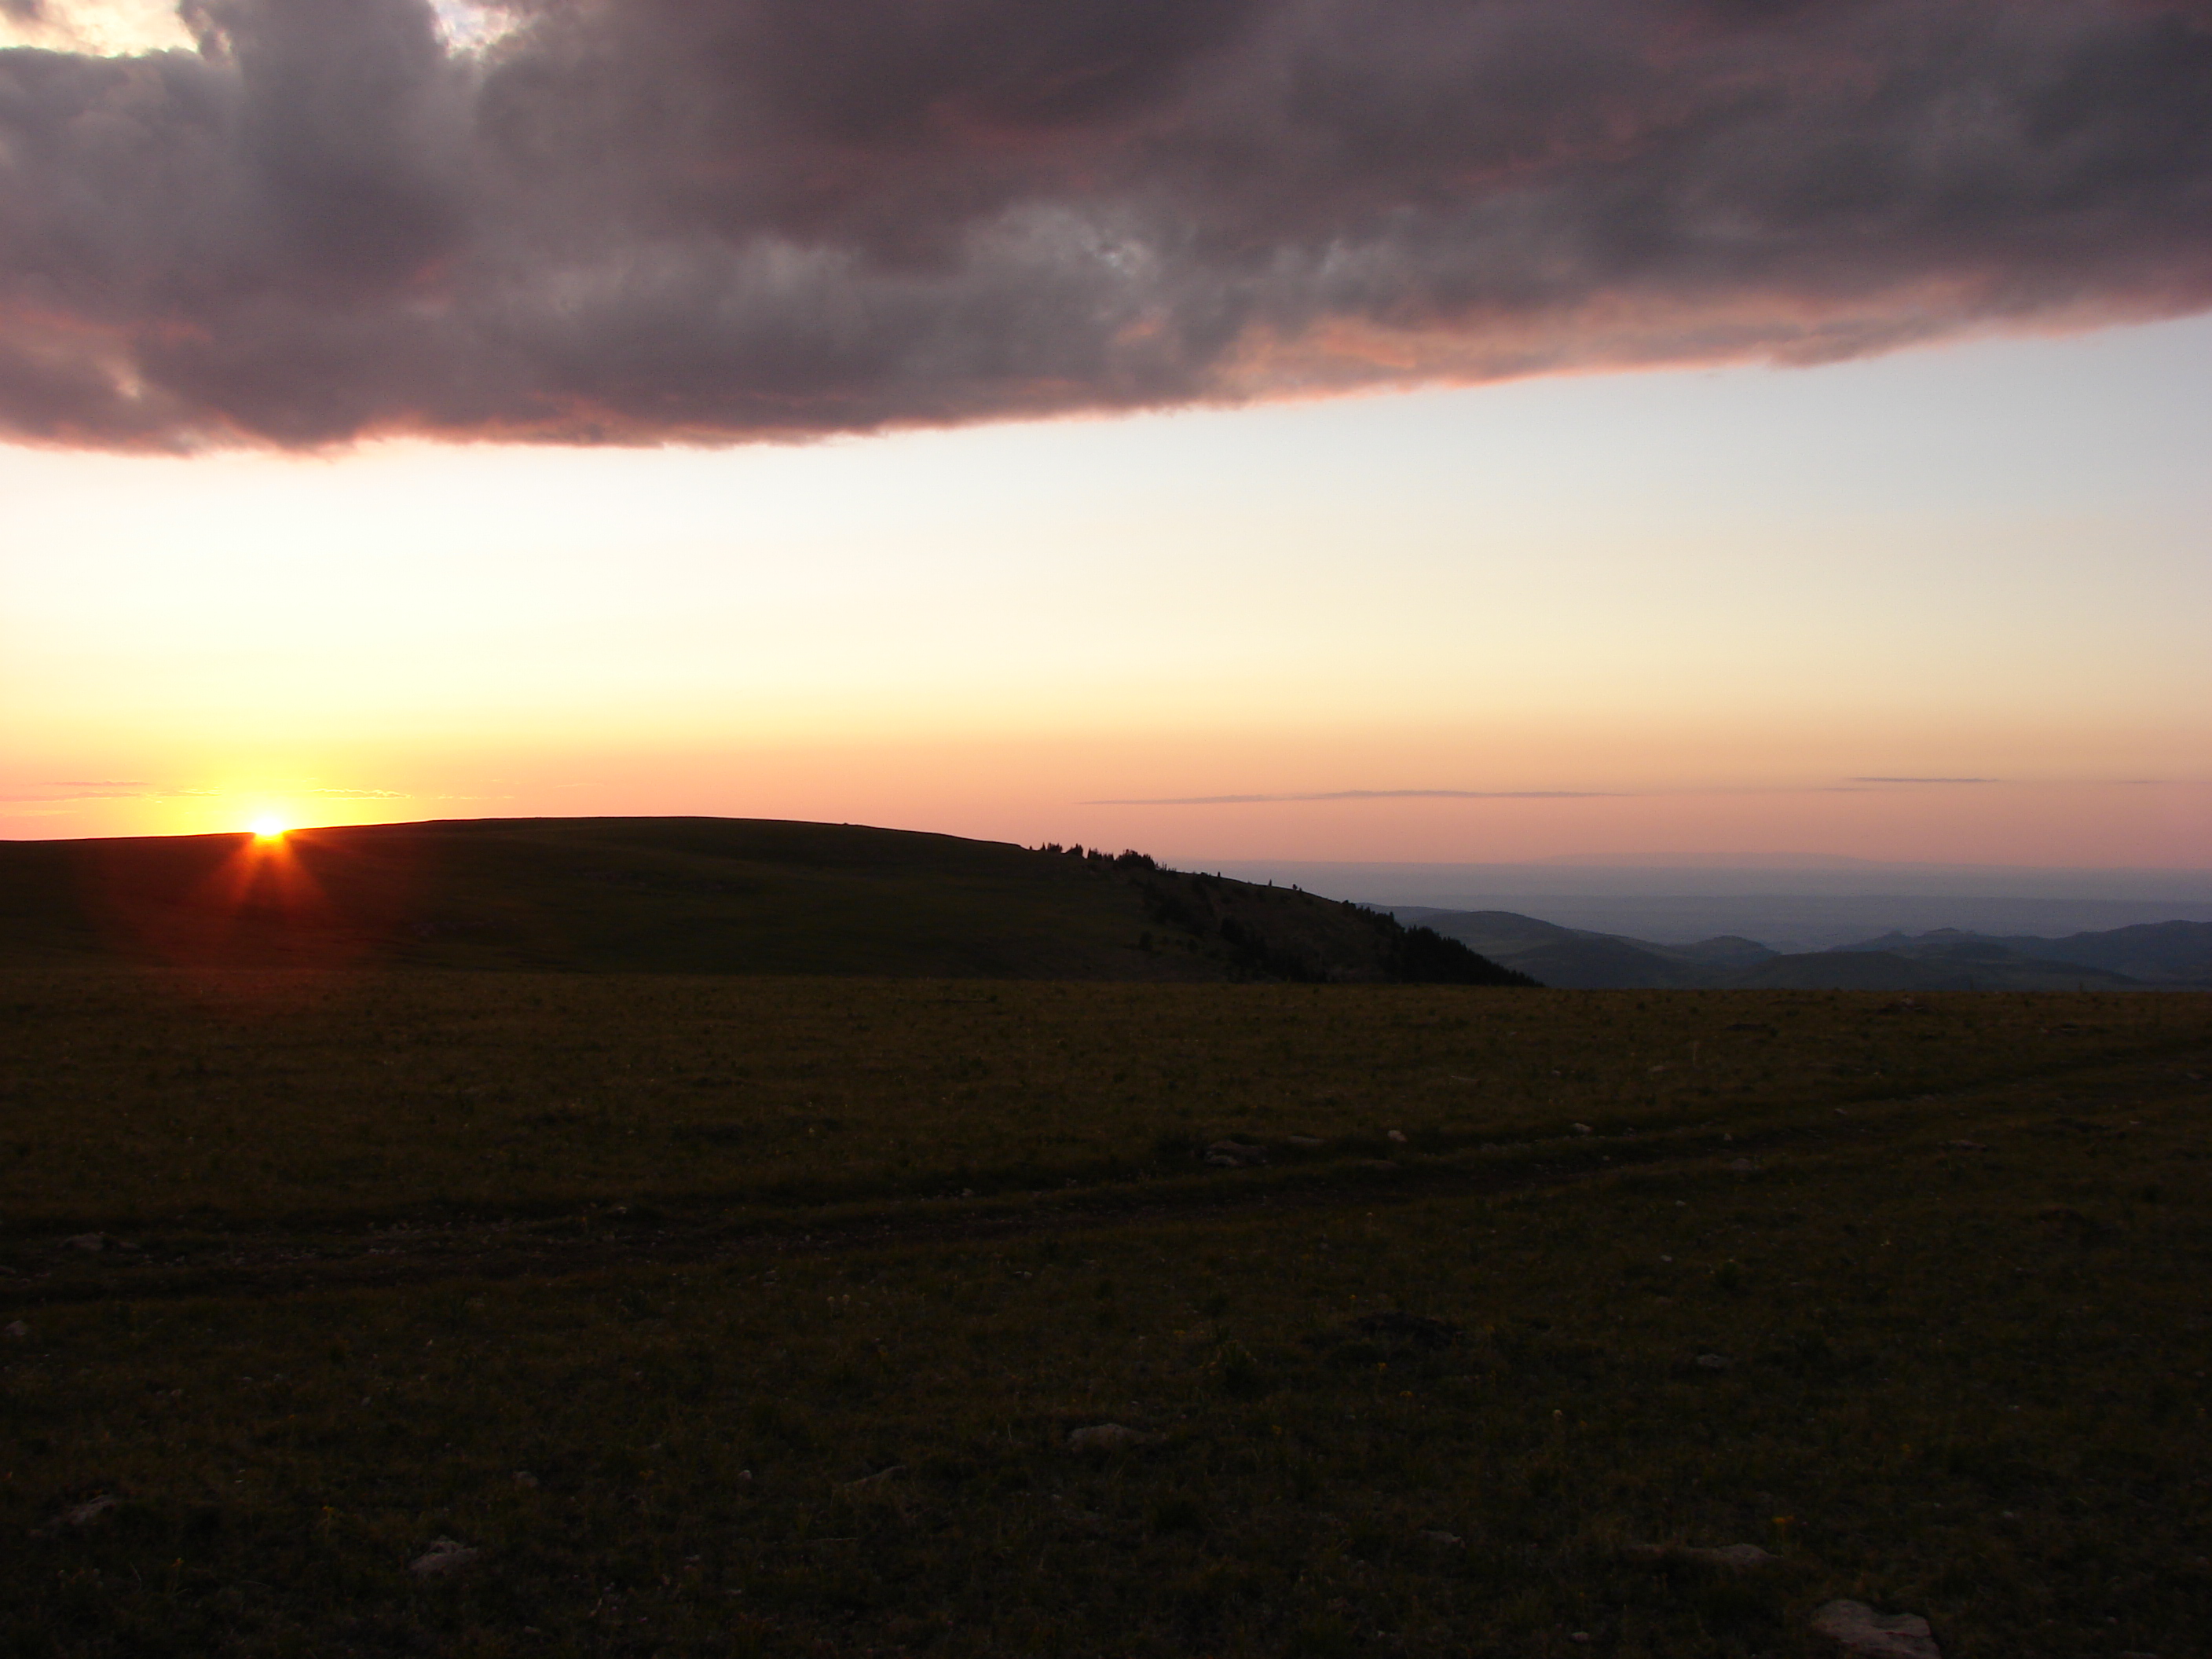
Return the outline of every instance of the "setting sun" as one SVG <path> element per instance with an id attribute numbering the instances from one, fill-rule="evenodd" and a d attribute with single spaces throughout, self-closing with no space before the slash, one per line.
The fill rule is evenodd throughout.
<path id="1" fill-rule="evenodd" d="M 253 820 L 249 827 L 256 838 L 263 842 L 274 842 L 282 840 L 286 833 L 288 826 L 275 817 L 264 815 Z"/>

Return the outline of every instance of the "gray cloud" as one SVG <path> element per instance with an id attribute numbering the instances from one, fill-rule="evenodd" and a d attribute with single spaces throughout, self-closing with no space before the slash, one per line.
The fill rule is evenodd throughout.
<path id="1" fill-rule="evenodd" d="M 2185 313 L 2212 304 L 2212 8 L 2196 0 L 517 0 L 519 27 L 482 54 L 450 50 L 426 0 L 186 0 L 201 51 L 107 60 L 26 50 L 0 52 L 0 434 L 88 447 L 318 446 L 385 433 L 591 442 L 711 441 L 1271 395 L 1310 388 L 1675 362 L 1826 361 L 1987 327 L 2061 327 Z"/>

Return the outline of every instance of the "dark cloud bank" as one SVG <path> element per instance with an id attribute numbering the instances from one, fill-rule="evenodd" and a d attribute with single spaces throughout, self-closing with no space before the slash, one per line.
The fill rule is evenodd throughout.
<path id="1" fill-rule="evenodd" d="M 1816 362 L 1984 326 L 2072 326 L 2212 305 L 2212 5 L 2137 0 L 523 0 L 515 31 L 480 56 L 447 51 L 423 0 L 196 0 L 201 50 L 110 61 L 27 50 L 0 53 L 0 432 L 17 439 L 130 449 L 242 442 L 308 447 L 386 432 L 575 441 L 721 441 L 1592 366 L 1756 358 Z"/>

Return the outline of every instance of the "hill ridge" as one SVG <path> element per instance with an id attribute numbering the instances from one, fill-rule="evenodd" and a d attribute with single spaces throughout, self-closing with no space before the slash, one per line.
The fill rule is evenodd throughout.
<path id="1" fill-rule="evenodd" d="M 0 843 L 0 965 L 21 967 L 131 962 L 206 966 L 413 966 L 461 969 L 1184 981 L 1254 980 L 1527 983 L 1456 942 L 1376 910 L 1297 891 L 1164 867 L 1146 854 L 980 841 L 939 833 L 770 819 L 599 817 L 453 819 L 301 830 L 273 844 L 241 834 Z"/>

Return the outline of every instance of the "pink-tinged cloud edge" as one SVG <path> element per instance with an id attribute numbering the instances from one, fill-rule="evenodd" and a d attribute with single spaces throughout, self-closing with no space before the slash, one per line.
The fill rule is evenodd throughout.
<path id="1" fill-rule="evenodd" d="M 1724 0 L 1502 0 L 1477 9 L 1363 0 L 969 0 L 940 9 L 845 0 L 836 21 L 797 0 L 585 6 L 518 0 L 515 29 L 483 52 L 454 50 L 426 0 L 213 0 L 196 9 L 203 49 L 119 59 L 0 52 L 0 137 L 17 159 L 0 185 L 0 432 L 20 442 L 158 452 L 240 445 L 311 450 L 384 436 L 580 444 L 719 443 L 1692 363 L 1817 363 L 1996 331 L 2049 331 L 2185 314 L 2212 307 L 2212 11 L 2191 0 L 1905 0 L 1751 7 Z"/>

